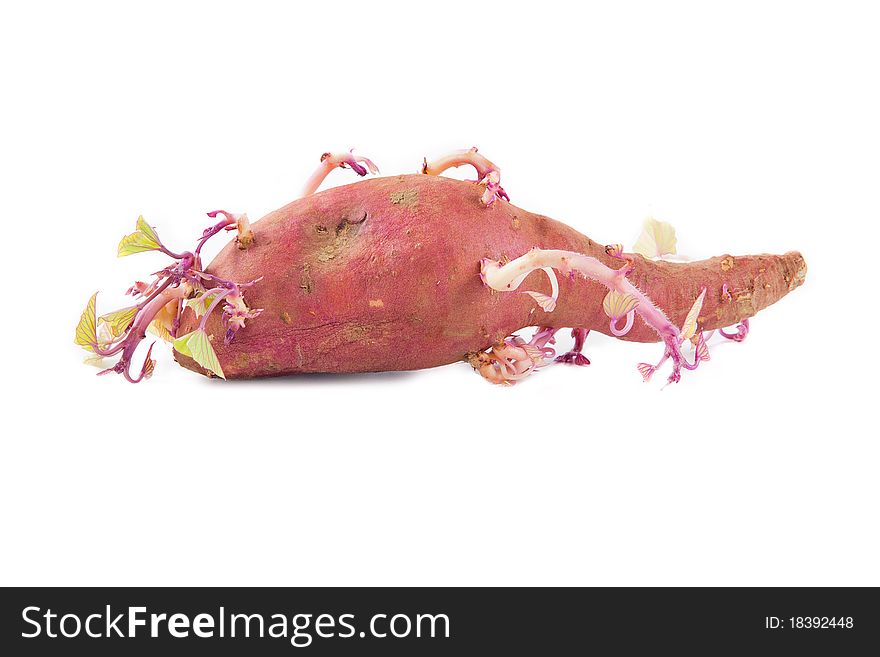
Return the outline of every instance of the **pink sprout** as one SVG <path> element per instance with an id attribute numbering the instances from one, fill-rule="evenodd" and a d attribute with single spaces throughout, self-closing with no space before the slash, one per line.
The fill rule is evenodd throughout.
<path id="1" fill-rule="evenodd" d="M 476 180 L 469 181 L 486 187 L 481 197 L 481 202 L 488 207 L 498 199 L 509 201 L 509 197 L 500 184 L 500 168 L 478 152 L 477 146 L 472 148 L 453 152 L 430 162 L 425 158 L 420 172 L 429 175 L 439 175 L 451 168 L 466 165 L 473 166 L 478 174 Z"/>
<path id="2" fill-rule="evenodd" d="M 611 318 L 609 324 L 609 329 L 613 335 L 620 337 L 625 336 L 632 328 L 634 321 L 635 311 L 630 310 L 625 316 L 626 318 L 625 324 L 622 329 L 618 327 L 618 323 L 621 317 Z"/>
<path id="3" fill-rule="evenodd" d="M 336 168 L 350 168 L 361 177 L 366 176 L 368 172 L 374 174 L 379 173 L 379 169 L 373 161 L 366 157 L 354 154 L 353 149 L 346 153 L 334 153 L 326 152 L 321 155 L 320 164 L 306 182 L 302 192 L 302 196 L 307 196 L 315 193 L 329 173 Z"/>
<path id="4" fill-rule="evenodd" d="M 555 354 L 554 350 L 546 345 L 555 343 L 554 336 L 557 330 L 549 326 L 538 330 L 531 340 L 527 342 L 520 336 L 510 336 L 501 343 L 484 352 L 479 352 L 470 356 L 469 360 L 472 366 L 488 381 L 496 384 L 513 385 L 547 364 L 547 359 L 552 359 Z"/>
<path id="5" fill-rule="evenodd" d="M 240 215 L 217 211 L 209 214 L 213 219 L 219 214 L 224 215 L 224 219 L 204 231 L 194 252 L 187 251 L 174 255 L 176 262 L 155 273 L 156 280 L 149 284 L 138 280 L 126 293 L 142 300 L 132 311 L 133 317 L 117 336 L 99 330 L 80 342 L 79 327 L 77 331 L 77 342 L 101 358 L 120 355 L 120 359 L 111 367 L 100 372 L 101 375 L 113 372 L 119 373 L 132 383 L 139 382 L 152 374 L 155 363 L 150 357 L 153 345 L 149 348 L 139 373 L 135 377 L 130 370 L 133 358 L 150 325 L 159 321 L 172 338 L 176 338 L 185 299 L 191 296 L 210 296 L 213 301 L 202 317 L 199 329 L 204 330 L 208 318 L 222 300 L 227 299 L 223 318 L 227 329 L 227 339 L 231 339 L 237 330 L 243 327 L 245 320 L 258 316 L 260 309 L 247 309 L 240 290 L 254 283 L 238 284 L 201 271 L 199 250 L 210 237 L 225 229 L 241 228 Z M 160 241 L 157 250 L 167 254 L 173 254 Z M 95 314 L 90 320 L 94 330 Z M 210 283 L 213 287 L 206 289 L 204 283 Z M 93 313 L 95 305 L 90 305 Z M 82 315 L 87 316 L 88 310 Z"/>
<path id="6" fill-rule="evenodd" d="M 581 366 L 585 366 L 590 364 L 589 359 L 581 353 L 586 339 L 589 333 L 589 329 L 575 328 L 570 332 L 575 341 L 573 348 L 568 352 L 556 358 L 556 363 L 566 363 Z"/>
<path id="7" fill-rule="evenodd" d="M 723 329 L 719 329 L 719 333 L 727 339 L 737 342 L 742 342 L 747 336 L 749 332 L 749 319 L 744 319 L 737 325 L 735 333 L 728 333 Z"/>
<path id="8" fill-rule="evenodd" d="M 238 229 L 238 234 L 236 240 L 240 249 L 247 249 L 254 241 L 254 237 L 247 215 L 243 213 L 242 214 L 230 213 L 224 210 L 215 210 L 217 211 L 208 212 L 207 216 L 211 218 L 216 218 L 218 214 L 222 214 L 228 220 L 221 225 L 206 229 L 203 235 L 202 240 L 196 250 L 197 254 L 199 252 L 203 243 L 221 229 L 230 230 Z"/>
<path id="9" fill-rule="evenodd" d="M 576 270 L 580 275 L 604 285 L 610 291 L 602 305 L 607 305 L 606 312 L 611 317 L 613 332 L 623 332 L 631 326 L 618 329 L 616 323 L 622 313 L 620 309 L 632 310 L 643 322 L 657 333 L 664 345 L 664 352 L 660 361 L 654 366 L 643 362 L 637 366 L 647 382 L 656 370 L 669 359 L 672 363 L 672 372 L 669 377 L 669 383 L 680 381 L 681 369 L 695 370 L 703 360 L 708 360 L 708 351 L 703 334 L 698 335 L 694 362 L 689 362 L 681 350 L 683 342 L 695 333 L 696 319 L 690 315 L 697 313 L 704 294 L 704 289 L 691 311 L 682 329 L 674 325 L 664 313 L 638 288 L 626 278 L 631 268 L 629 264 L 615 271 L 596 258 L 576 252 L 550 249 L 532 249 L 525 254 L 506 263 L 482 259 L 481 272 L 484 283 L 492 289 L 504 292 L 514 291 L 533 270 L 549 267 L 565 272 Z M 508 379 L 497 371 L 483 372 L 483 376 Z"/>
<path id="10" fill-rule="evenodd" d="M 732 296 L 728 288 L 727 282 L 722 285 L 722 298 L 727 300 L 728 301 L 732 301 Z"/>
<path id="11" fill-rule="evenodd" d="M 486 189 L 481 197 L 481 202 L 488 207 L 492 205 L 496 199 L 500 198 L 509 202 L 509 197 L 500 184 L 500 173 L 497 171 L 492 171 L 479 181 L 479 185 L 486 185 Z"/>

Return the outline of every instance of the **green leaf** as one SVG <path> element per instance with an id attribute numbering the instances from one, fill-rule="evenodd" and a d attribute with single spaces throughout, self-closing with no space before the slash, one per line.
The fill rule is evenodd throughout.
<path id="1" fill-rule="evenodd" d="M 92 296 L 83 312 L 76 328 L 75 337 L 75 343 L 88 351 L 94 351 L 94 347 L 97 343 L 96 314 L 96 302 L 97 292 Z"/>
<path id="2" fill-rule="evenodd" d="M 146 222 L 142 215 L 138 217 L 136 225 L 137 229 L 146 236 L 150 239 L 154 241 L 155 243 L 160 244 L 160 241 L 158 236 L 154 229 Z"/>
<path id="3" fill-rule="evenodd" d="M 99 317 L 98 322 L 106 323 L 111 333 L 114 338 L 118 337 L 128 329 L 138 312 L 138 308 L 133 306 L 108 313 Z"/>
<path id="4" fill-rule="evenodd" d="M 192 357 L 192 354 L 187 343 L 190 338 L 195 334 L 191 332 L 175 339 L 172 344 L 174 350 L 185 356 Z"/>
<path id="5" fill-rule="evenodd" d="M 215 352 L 205 331 L 195 331 L 190 339 L 188 340 L 187 345 L 195 361 L 221 378 L 225 377 Z"/>
<path id="6" fill-rule="evenodd" d="M 148 326 L 147 330 L 161 339 L 166 342 L 173 342 L 174 338 L 165 326 L 158 321 L 154 320 Z"/>
<path id="7" fill-rule="evenodd" d="M 193 310 L 197 318 L 199 318 L 205 314 L 209 305 L 211 304 L 216 296 L 216 294 L 209 295 L 204 295 L 186 300 L 185 305 Z"/>
<path id="8" fill-rule="evenodd" d="M 175 340 L 173 344 L 173 348 L 180 353 L 190 357 L 203 367 L 218 376 L 225 379 L 225 376 L 220 365 L 219 361 L 207 335 L 204 330 L 196 330 Z"/>
<path id="9" fill-rule="evenodd" d="M 124 236 L 118 246 L 118 257 L 122 257 L 137 253 L 162 249 L 157 233 L 148 225 L 141 215 L 136 224 L 137 229 L 134 233 Z"/>
<path id="10" fill-rule="evenodd" d="M 105 358 L 99 355 L 95 354 L 95 355 L 85 357 L 82 363 L 103 369 L 106 368 Z"/>

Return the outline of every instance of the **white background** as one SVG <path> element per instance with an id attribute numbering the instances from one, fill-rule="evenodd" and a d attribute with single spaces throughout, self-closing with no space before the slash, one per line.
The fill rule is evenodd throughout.
<path id="1" fill-rule="evenodd" d="M 0 460 L 0 580 L 3 584 L 222 585 L 456 584 L 879 585 L 878 451 L 876 429 L 878 184 L 880 173 L 877 18 L 866 3 L 673 3 L 529 4 L 443 3 L 16 3 L 0 21 L 3 245 L 3 433 Z M 517 205 L 567 222 L 599 241 L 633 243 L 647 214 L 676 224 L 681 252 L 694 257 L 800 249 L 810 265 L 806 285 L 757 317 L 746 343 L 712 345 L 712 361 L 661 392 L 664 373 L 644 385 L 634 365 L 660 356 L 660 347 L 590 336 L 590 368 L 552 366 L 515 388 L 492 388 L 462 363 L 429 371 L 365 376 L 311 376 L 233 383 L 210 381 L 178 368 L 162 345 L 155 377 L 135 387 L 116 377 L 96 377 L 72 343 L 74 325 L 91 292 L 100 289 L 99 311 L 120 306 L 127 285 L 166 264 L 156 253 L 116 260 L 116 243 L 142 212 L 172 248 L 189 248 L 206 224 L 205 211 L 221 207 L 257 218 L 293 199 L 323 151 L 355 147 L 388 173 L 415 172 L 423 158 L 476 144 L 502 168 L 504 185 Z M 338 171 L 327 185 L 352 182 L 353 173 Z"/>

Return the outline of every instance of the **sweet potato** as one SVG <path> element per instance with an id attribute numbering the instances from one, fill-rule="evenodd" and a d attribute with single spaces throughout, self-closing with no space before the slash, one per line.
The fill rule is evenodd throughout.
<path id="1" fill-rule="evenodd" d="M 680 367 L 692 369 L 708 357 L 707 332 L 738 324 L 737 332 L 723 334 L 741 341 L 748 329 L 748 319 L 804 282 L 806 266 L 801 254 L 737 256 L 724 255 L 702 261 L 684 263 L 655 260 L 594 241 L 562 223 L 511 205 L 490 162 L 482 169 L 471 159 L 482 179 L 475 183 L 431 175 L 426 162 L 422 174 L 373 178 L 303 197 L 249 225 L 241 215 L 228 215 L 224 228 L 239 228 L 239 240 L 226 246 L 204 272 L 205 280 L 249 282 L 227 295 L 223 313 L 203 314 L 216 299 L 198 296 L 190 289 L 167 297 L 167 310 L 178 315 L 165 325 L 172 339 L 204 333 L 217 361 L 206 361 L 198 343 L 176 349 L 175 357 L 182 366 L 204 374 L 210 370 L 227 378 L 248 378 L 302 372 L 360 372 L 422 369 L 466 359 L 489 380 L 501 383 L 513 383 L 552 358 L 553 333 L 561 327 L 575 328 L 576 349 L 557 360 L 588 364 L 579 352 L 587 331 L 595 330 L 627 340 L 665 343 L 663 358 L 659 364 L 638 366 L 646 380 L 665 359 L 672 358 L 672 381 L 678 381 Z M 512 335 L 527 326 L 542 327 L 530 342 Z M 695 346 L 692 363 L 680 349 L 689 339 Z M 163 293 L 186 287 L 186 274 Z M 230 299 L 247 300 L 228 308 Z M 229 320 L 238 311 L 238 323 Z"/>

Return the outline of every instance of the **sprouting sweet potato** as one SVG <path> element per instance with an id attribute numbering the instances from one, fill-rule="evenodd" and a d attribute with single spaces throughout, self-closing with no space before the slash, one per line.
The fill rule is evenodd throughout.
<path id="1" fill-rule="evenodd" d="M 693 369 L 709 357 L 707 340 L 716 328 L 728 339 L 743 340 L 748 330 L 748 319 L 804 282 L 806 266 L 801 254 L 738 256 L 725 255 L 697 262 L 673 262 L 625 252 L 620 245 L 601 245 L 558 221 L 520 209 L 508 202 L 497 168 L 473 149 L 424 165 L 420 174 L 373 178 L 312 195 L 324 176 L 335 166 L 350 166 L 362 175 L 377 169 L 367 158 L 326 155 L 303 197 L 249 225 L 245 216 L 220 213 L 225 219 L 206 231 L 195 253 L 170 253 L 144 221 L 131 238 L 178 260 L 152 284 L 133 291 L 144 299 L 139 305 L 97 318 L 91 301 L 77 331 L 77 342 L 101 355 L 124 354 L 114 369 L 135 381 L 152 372 L 149 354 L 139 377 L 128 375 L 133 349 L 149 325 L 174 343 L 177 361 L 189 369 L 234 379 L 302 372 L 360 372 L 421 369 L 466 360 L 491 382 L 512 383 L 553 360 L 553 334 L 562 327 L 573 328 L 576 349 L 555 360 L 588 365 L 580 351 L 588 331 L 595 330 L 627 340 L 665 343 L 661 363 L 638 365 L 646 381 L 667 358 L 672 361 L 671 381 L 678 381 L 681 368 Z M 202 267 L 198 253 L 205 239 L 225 228 L 239 230 L 239 238 L 225 247 L 207 268 Z M 640 251 L 655 256 L 669 255 L 673 238 L 665 224 L 649 223 Z M 472 164 L 480 174 L 474 183 L 432 175 L 458 164 Z M 529 342 L 513 334 L 528 325 L 540 328 Z M 690 358 L 681 349 L 688 340 L 695 347 Z"/>

